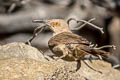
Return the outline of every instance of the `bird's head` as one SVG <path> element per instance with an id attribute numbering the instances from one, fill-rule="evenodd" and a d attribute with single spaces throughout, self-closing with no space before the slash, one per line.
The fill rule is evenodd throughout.
<path id="1" fill-rule="evenodd" d="M 55 33 L 53 34 L 57 34 L 63 32 L 71 32 L 69 26 L 65 20 L 59 19 L 52 19 L 50 20 L 37 20 L 34 22 L 38 22 L 46 24 L 48 27 L 48 29 L 49 27 L 51 31 Z"/>

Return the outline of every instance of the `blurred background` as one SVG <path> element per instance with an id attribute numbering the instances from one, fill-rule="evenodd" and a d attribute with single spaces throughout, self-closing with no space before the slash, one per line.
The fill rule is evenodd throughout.
<path id="1" fill-rule="evenodd" d="M 33 32 L 36 27 L 40 26 L 40 24 L 36 23 L 32 23 L 32 20 L 37 19 L 62 19 L 67 20 L 70 18 L 74 18 L 78 20 L 82 19 L 85 20 L 89 20 L 92 18 L 97 18 L 92 23 L 100 27 L 104 28 L 104 34 L 101 34 L 100 31 L 95 29 L 88 25 L 79 30 L 73 31 L 73 32 L 86 38 L 91 42 L 94 44 L 98 44 L 98 46 L 109 45 L 110 45 L 114 44 L 117 48 L 116 50 L 110 49 L 106 49 L 104 50 L 112 52 L 112 54 L 107 61 L 111 62 L 113 65 L 118 64 L 120 64 L 120 17 L 120 0 L 0 0 L 0 45 L 2 45 L 13 42 L 25 42 L 31 37 Z M 42 51 L 47 52 L 49 51 L 48 44 L 48 40 L 51 38 L 52 34 L 50 30 L 49 29 L 45 29 L 41 34 L 32 41 L 32 45 L 39 49 L 44 50 Z M 83 23 L 77 24 L 71 21 L 70 26 L 71 27 L 69 28 L 74 29 L 80 26 Z"/>

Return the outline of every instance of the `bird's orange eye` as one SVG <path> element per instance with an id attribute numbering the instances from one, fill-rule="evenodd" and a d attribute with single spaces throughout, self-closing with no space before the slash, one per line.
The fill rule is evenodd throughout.
<path id="1" fill-rule="evenodd" d="M 55 25 L 57 26 L 60 26 L 60 23 L 58 22 L 57 21 Z"/>
<path id="2" fill-rule="evenodd" d="M 56 27 L 60 26 L 60 23 L 58 22 L 53 22 L 52 21 L 51 26 L 55 27 L 56 25 Z"/>

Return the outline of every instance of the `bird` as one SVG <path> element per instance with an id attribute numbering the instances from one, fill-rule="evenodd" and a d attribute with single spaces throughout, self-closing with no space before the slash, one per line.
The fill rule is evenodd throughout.
<path id="1" fill-rule="evenodd" d="M 48 42 L 49 49 L 53 52 L 54 56 L 55 56 L 59 57 L 56 59 L 62 59 L 68 61 L 76 61 L 77 63 L 77 67 L 75 71 L 78 71 L 80 69 L 81 65 L 81 60 L 85 57 L 83 56 L 90 55 L 95 56 L 101 59 L 101 57 L 107 57 L 108 54 L 110 54 L 110 52 L 107 52 L 103 50 L 100 49 L 110 47 L 116 47 L 112 45 L 105 46 L 101 46 L 103 47 L 98 48 L 90 44 L 92 43 L 90 42 L 86 39 L 79 35 L 74 33 L 70 30 L 69 24 L 71 20 L 75 20 L 78 24 L 80 22 L 84 22 L 84 24 L 82 25 L 88 24 L 98 29 L 103 33 L 102 29 L 98 27 L 93 24 L 92 24 L 89 22 L 93 20 L 89 20 L 88 22 L 83 20 L 77 20 L 73 18 L 69 18 L 71 19 L 68 19 L 68 21 L 66 21 L 62 19 L 58 19 L 44 20 L 35 20 L 32 22 L 43 23 L 43 25 L 35 29 L 33 35 L 27 42 L 29 45 L 34 38 L 35 37 L 47 26 L 53 33 L 53 35 Z M 90 68 L 96 71 L 96 70 L 91 67 L 88 65 Z"/>

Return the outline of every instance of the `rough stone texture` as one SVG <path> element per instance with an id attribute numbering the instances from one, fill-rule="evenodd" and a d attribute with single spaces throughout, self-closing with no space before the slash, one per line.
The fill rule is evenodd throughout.
<path id="1" fill-rule="evenodd" d="M 6 45 L 0 46 L 0 59 L 10 58 L 17 57 L 31 58 L 37 60 L 43 60 L 44 59 L 45 60 L 40 51 L 35 48 L 20 42 L 13 42 L 15 43 L 10 43 Z"/>
<path id="2" fill-rule="evenodd" d="M 74 71 L 76 68 L 76 62 L 68 62 L 61 60 L 56 61 L 51 59 L 50 61 L 44 60 L 44 57 L 42 60 L 43 55 L 40 53 L 41 55 L 39 56 L 40 60 L 36 57 L 29 57 L 28 58 L 29 54 L 27 56 L 27 58 L 25 55 L 22 57 L 19 55 L 19 58 L 18 56 L 12 57 L 16 54 L 16 50 L 17 52 L 22 51 L 29 50 L 24 53 L 24 54 L 30 53 L 32 53 L 30 55 L 31 56 L 33 52 L 33 54 L 36 54 L 37 53 L 36 49 L 30 46 L 24 44 L 22 43 L 13 43 L 9 44 L 6 45 L 2 46 L 1 46 L 0 50 L 0 54 L 4 52 L 5 52 L 5 55 L 8 54 L 8 57 L 9 58 L 7 58 L 3 56 L 3 58 L 0 58 L 0 80 L 119 80 L 120 78 L 120 72 L 112 68 L 110 64 L 103 61 L 98 60 L 94 60 L 93 63 L 91 63 L 88 61 L 86 61 L 89 65 L 102 72 L 102 74 L 99 73 L 94 71 L 86 66 L 83 62 L 80 69 L 78 72 L 71 72 L 69 71 Z M 17 47 L 25 45 L 24 46 L 24 48 L 17 48 Z M 10 53 L 12 54 L 9 55 L 9 53 Z M 36 53 L 35 52 L 36 50 Z M 36 58 L 38 59 L 35 59 Z"/>

